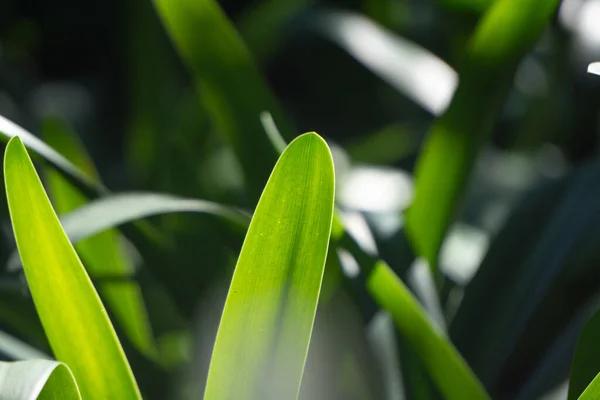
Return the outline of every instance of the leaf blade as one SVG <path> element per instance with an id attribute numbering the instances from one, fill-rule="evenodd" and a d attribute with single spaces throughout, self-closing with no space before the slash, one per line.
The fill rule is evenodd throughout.
<path id="1" fill-rule="evenodd" d="M 0 392 L 3 398 L 17 400 L 52 399 L 65 400 L 81 399 L 80 393 L 72 373 L 65 364 L 50 360 L 27 360 L 29 361 L 7 362 L 0 362 Z"/>
<path id="2" fill-rule="evenodd" d="M 260 121 L 260 114 L 264 111 L 270 112 L 285 137 L 289 139 L 293 131 L 289 126 L 275 97 L 268 87 L 245 44 L 236 30 L 215 0 L 154 0 L 155 6 L 169 34 L 182 58 L 191 71 L 200 92 L 201 98 L 209 116 L 221 134 L 232 146 L 244 169 L 250 193 L 257 198 L 269 175 L 277 159 L 277 152 L 265 136 Z M 197 45 L 196 37 L 203 37 L 202 46 Z"/>
<path id="3" fill-rule="evenodd" d="M 13 138 L 7 146 L 4 161 L 6 191 L 13 228 L 30 290 L 39 315 L 54 353 L 58 360 L 67 363 L 71 368 L 84 398 L 106 398 L 139 399 L 140 394 L 118 339 L 93 286 L 57 218 L 20 138 Z"/>
<path id="4" fill-rule="evenodd" d="M 158 353 L 139 285 L 133 281 L 116 283 L 106 283 L 98 288 L 108 306 L 133 344 L 146 356 L 153 359 L 157 359 Z M 93 278 L 103 276 L 126 277 L 133 275 L 134 269 L 132 261 L 125 253 L 123 243 L 124 239 L 117 230 L 112 229 L 97 234 L 78 243 L 76 249 L 83 261 L 88 272 Z M 63 122 L 57 119 L 47 119 L 43 125 L 43 133 L 47 143 L 95 180 L 99 182 L 99 177 L 92 161 L 82 144 Z M 58 171 L 50 169 L 46 172 L 48 189 L 57 213 L 61 215 L 88 203 L 88 197 L 73 185 Z"/>
<path id="5" fill-rule="evenodd" d="M 418 355 L 442 394 L 448 399 L 490 399 L 485 390 L 470 368 L 451 343 L 429 320 L 426 313 L 409 291 L 384 261 L 378 261 L 367 277 L 367 288 L 377 303 L 385 309 L 392 315 L 399 330 Z"/>
<path id="6" fill-rule="evenodd" d="M 424 257 L 435 272 L 440 247 L 451 220 L 458 200 L 480 147 L 487 139 L 497 115 L 500 111 L 519 60 L 537 39 L 556 8 L 558 0 L 505 0 L 495 2 L 485 14 L 469 44 L 463 67 L 459 72 L 459 84 L 448 109 L 430 130 L 416 167 L 415 194 L 413 204 L 406 213 L 406 232 L 418 255 Z"/>
<path id="7" fill-rule="evenodd" d="M 205 399 L 224 399 L 240 397 L 257 398 L 274 395 L 278 398 L 296 398 L 305 362 L 321 284 L 332 224 L 334 184 L 333 165 L 330 152 L 324 141 L 314 133 L 301 136 L 290 144 L 279 160 L 264 191 L 252 221 L 242 249 L 230 288 L 214 348 L 205 395 Z M 259 384 L 261 373 L 273 374 L 278 387 L 266 389 Z M 272 355 L 269 350 L 272 345 L 276 349 Z M 260 390 L 271 390 L 275 393 L 264 392 Z"/>

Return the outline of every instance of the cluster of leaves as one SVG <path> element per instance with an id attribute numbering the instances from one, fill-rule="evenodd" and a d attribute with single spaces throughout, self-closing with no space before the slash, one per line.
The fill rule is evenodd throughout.
<path id="1" fill-rule="evenodd" d="M 10 398 L 190 398 L 223 399 L 334 398 L 359 393 L 359 398 L 394 398 L 402 393 L 415 398 L 484 399 L 491 397 L 533 398 L 551 390 L 569 376 L 568 398 L 596 399 L 600 386 L 597 337 L 600 327 L 597 305 L 598 274 L 586 267 L 597 261 L 597 165 L 585 165 L 560 179 L 548 180 L 528 193 L 500 228 L 472 281 L 462 286 L 439 266 L 440 252 L 477 161 L 501 113 L 521 62 L 541 36 L 558 7 L 558 0 L 447 1 L 451 6 L 482 14 L 464 47 L 458 71 L 456 87 L 449 88 L 448 102 L 427 100 L 407 79 L 391 79 L 387 69 L 348 44 L 348 52 L 436 116 L 416 162 L 414 198 L 408 210 L 394 210 L 406 223 L 385 238 L 355 224 L 366 220 L 334 201 L 334 163 L 326 142 L 314 133 L 299 135 L 263 77 L 253 57 L 269 57 L 280 37 L 261 34 L 265 26 L 277 31 L 301 11 L 309 8 L 311 1 L 266 2 L 243 21 L 238 32 L 215 0 L 155 0 L 155 11 L 192 77 L 202 106 L 197 108 L 195 95 L 177 105 L 184 114 L 168 124 L 157 121 L 156 104 L 140 89 L 130 133 L 141 175 L 151 176 L 156 159 L 161 158 L 160 184 L 189 198 L 149 192 L 110 193 L 81 144 L 60 118 L 43 121 L 43 141 L 1 116 L 0 131 L 9 140 L 4 161 L 7 205 L 19 254 L 9 258 L 5 281 L 14 287 L 0 290 L 0 322 L 36 348 L 7 335 L 0 349 L 20 361 L 0 363 L 0 395 Z M 314 17 L 319 29 L 344 46 L 345 26 L 390 40 L 391 34 L 361 16 L 342 12 L 323 12 Z M 193 149 L 211 128 L 221 140 L 214 152 L 231 151 L 238 165 L 216 156 L 213 163 L 199 163 Z M 209 197 L 231 200 L 243 209 L 193 197 L 197 192 L 210 193 L 211 182 L 236 176 L 235 166 L 242 166 L 228 193 L 221 187 Z M 209 282 L 230 282 L 226 298 L 217 287 L 209 299 L 198 296 Z M 25 149 L 43 162 L 45 190 Z M 374 326 L 378 320 L 394 323 L 375 330 L 378 338 L 367 339 L 363 325 Z M 422 49 L 406 42 L 397 52 L 432 57 Z M 343 164 L 336 158 L 336 186 L 343 184 Z M 583 285 L 577 298 L 561 294 L 574 284 Z M 135 85 L 160 89 L 142 73 Z M 177 143 L 174 154 L 161 147 L 162 140 Z M 23 269 L 27 293 L 17 278 Z M 196 355 L 189 359 L 190 336 Z M 337 327 L 324 328 L 329 317 Z M 44 354 L 50 349 L 56 361 Z M 335 365 L 320 371 L 328 361 Z M 172 129 L 172 138 L 161 133 Z"/>

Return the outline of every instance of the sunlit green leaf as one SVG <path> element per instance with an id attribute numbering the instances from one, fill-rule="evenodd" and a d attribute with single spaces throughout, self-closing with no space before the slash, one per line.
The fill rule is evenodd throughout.
<path id="1" fill-rule="evenodd" d="M 27 360 L 29 361 L 7 362 L 0 362 L 0 398 L 14 400 L 33 400 L 37 399 L 44 400 L 72 400 L 81 399 L 77 384 L 69 368 L 64 364 L 55 361 L 47 360 Z"/>
<path id="2" fill-rule="evenodd" d="M 83 398 L 102 398 L 139 399 L 140 395 L 132 373 L 116 335 L 97 294 L 75 251 L 64 232 L 43 188 L 24 146 L 19 138 L 13 138 L 7 146 L 4 161 L 5 182 L 10 213 L 18 249 L 21 257 L 30 291 L 54 354 L 58 360 L 68 364 L 77 379 Z"/>
<path id="3" fill-rule="evenodd" d="M 260 199 L 243 246 L 229 291 L 213 352 L 205 395 L 205 399 L 291 399 L 297 396 L 305 362 L 320 290 L 332 223 L 334 191 L 334 173 L 331 155 L 325 142 L 315 134 L 305 134 L 293 141 L 281 156 Z"/>
<path id="4" fill-rule="evenodd" d="M 140 289 L 136 282 L 109 282 L 99 287 L 99 291 L 132 343 L 144 354 L 152 359 L 157 357 L 157 351 Z M 118 278 L 132 276 L 134 267 L 123 246 L 124 238 L 115 230 L 108 230 L 78 242 L 76 249 L 92 278 L 106 276 Z M 101 181 L 83 145 L 61 120 L 49 119 L 44 122 L 43 132 L 46 142 L 96 181 Z M 47 173 L 48 190 L 57 213 L 63 215 L 87 203 L 89 199 L 58 171 L 50 169 Z"/>
<path id="5" fill-rule="evenodd" d="M 431 128 L 416 167 L 416 184 L 414 201 L 406 216 L 406 232 L 418 255 L 425 258 L 435 270 L 441 244 L 480 146 L 486 141 L 504 101 L 520 59 L 539 37 L 558 5 L 559 0 L 502 0 L 494 3 L 483 17 L 469 43 L 466 56 L 459 72 L 459 84 L 447 111 Z"/>
<path id="6" fill-rule="evenodd" d="M 164 24 L 180 54 L 191 71 L 199 90 L 201 98 L 212 121 L 223 136 L 230 142 L 244 169 L 250 192 L 256 199 L 267 180 L 277 158 L 277 152 L 265 136 L 260 120 L 260 114 L 264 111 L 270 112 L 285 138 L 289 139 L 293 135 L 293 131 L 289 126 L 277 101 L 267 85 L 240 36 L 215 0 L 155 0 L 155 4 Z M 200 46 L 198 38 L 202 38 Z"/>

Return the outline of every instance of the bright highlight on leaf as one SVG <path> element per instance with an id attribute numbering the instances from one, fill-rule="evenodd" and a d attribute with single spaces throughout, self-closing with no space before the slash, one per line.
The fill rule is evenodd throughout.
<path id="1" fill-rule="evenodd" d="M 588 68 L 587 72 L 592 74 L 599 75 L 600 75 L 600 62 L 594 62 L 596 63 L 591 63 L 588 67 Z"/>
<path id="2" fill-rule="evenodd" d="M 5 184 L 12 225 L 30 291 L 45 331 L 55 356 L 70 367 L 79 385 L 82 397 L 86 399 L 102 398 L 137 399 L 141 397 L 129 365 L 104 308 L 84 268 L 61 226 L 21 140 L 17 137 L 12 139 L 7 146 L 4 161 Z"/>
<path id="3" fill-rule="evenodd" d="M 205 399 L 213 400 L 232 399 L 295 399 L 298 393 L 308 349 L 321 285 L 332 222 L 334 194 L 334 175 L 332 158 L 326 143 L 316 134 L 311 133 L 300 136 L 292 142 L 280 157 L 264 190 L 253 218 L 238 260 L 223 313 L 213 352 L 205 395 Z"/>
<path id="4" fill-rule="evenodd" d="M 29 361 L 7 362 L 0 362 L 0 398 L 14 400 L 33 400 L 37 399 L 44 400 L 72 400 L 81 399 L 80 393 L 72 373 L 66 365 L 55 361 L 47 360 L 27 360 Z"/>

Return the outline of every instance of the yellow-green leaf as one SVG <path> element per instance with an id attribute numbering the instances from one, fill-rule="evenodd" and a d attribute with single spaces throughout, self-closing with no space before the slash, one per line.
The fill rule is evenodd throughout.
<path id="1" fill-rule="evenodd" d="M 158 355 L 139 285 L 133 281 L 103 283 L 99 288 L 100 293 L 133 345 L 143 354 L 150 358 L 156 358 Z M 123 246 L 124 239 L 116 229 L 110 229 L 78 242 L 76 249 L 92 278 L 113 277 L 130 277 L 134 272 L 134 267 Z M 62 121 L 55 119 L 46 119 L 43 126 L 43 135 L 47 143 L 96 181 L 100 181 L 98 174 L 83 145 Z M 56 211 L 60 216 L 88 203 L 88 199 L 82 192 L 65 178 L 63 174 L 53 169 L 48 169 L 46 173 L 49 193 Z"/>
<path id="2" fill-rule="evenodd" d="M 205 395 L 205 399 L 293 399 L 297 396 L 305 362 L 319 295 L 332 224 L 334 193 L 334 174 L 332 157 L 326 144 L 317 134 L 309 133 L 299 137 L 290 144 L 280 157 L 261 197 L 241 251 L 230 288 L 218 332 L 211 362 Z"/>
<path id="3" fill-rule="evenodd" d="M 140 399 L 140 393 L 127 360 L 104 308 L 84 268 L 61 226 L 21 140 L 17 137 L 12 139 L 7 146 L 4 161 L 5 182 L 10 214 L 17 245 L 33 300 L 56 359 L 69 365 L 79 385 L 82 397 L 86 399 Z"/>

